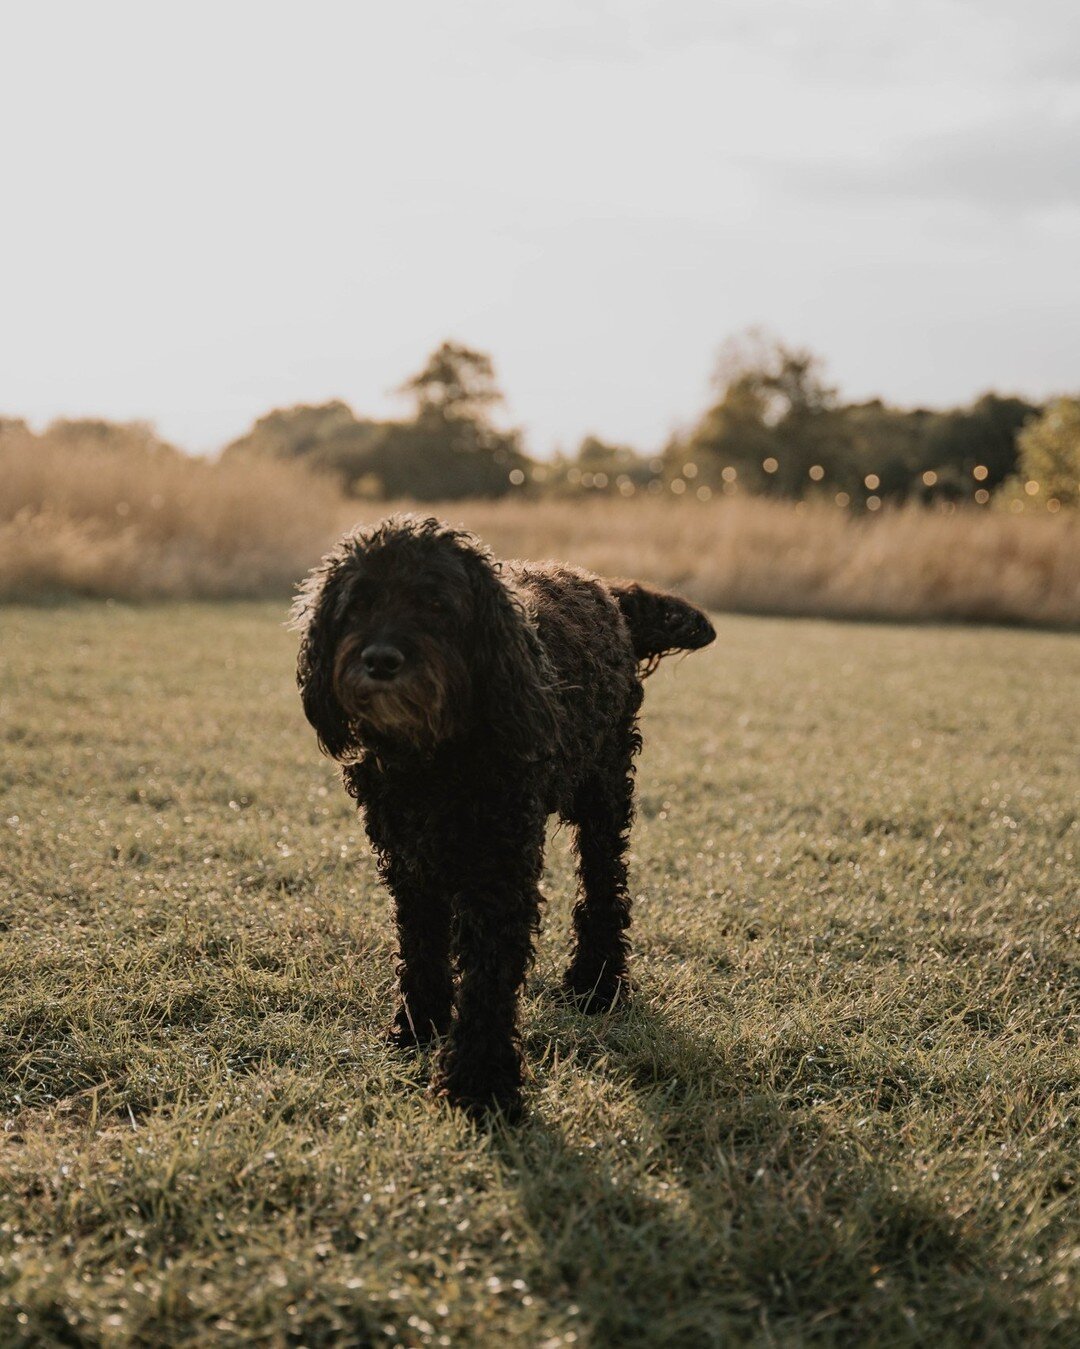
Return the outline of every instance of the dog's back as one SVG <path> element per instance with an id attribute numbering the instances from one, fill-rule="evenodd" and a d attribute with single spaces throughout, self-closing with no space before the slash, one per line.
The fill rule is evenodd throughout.
<path id="1" fill-rule="evenodd" d="M 577 785 L 611 754 L 619 755 L 628 737 L 635 735 L 634 722 L 642 700 L 642 680 L 667 653 L 704 647 L 716 636 L 705 614 L 679 597 L 630 581 L 609 582 L 591 572 L 559 563 L 514 563 L 506 565 L 505 576 L 529 611 L 548 662 L 551 692 L 560 705 L 561 746 L 554 747 L 559 801 L 550 808 L 566 814 Z"/>

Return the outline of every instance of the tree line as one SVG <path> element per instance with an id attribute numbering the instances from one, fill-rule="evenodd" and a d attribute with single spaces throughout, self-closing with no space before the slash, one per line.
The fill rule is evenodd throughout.
<path id="1" fill-rule="evenodd" d="M 413 402 L 412 415 L 396 422 L 363 419 L 341 401 L 272 411 L 223 452 L 298 458 L 337 477 L 345 491 L 358 496 L 443 500 L 475 496 L 604 494 L 628 497 L 646 493 L 703 498 L 744 492 L 794 500 L 822 497 L 842 506 L 872 510 L 900 501 L 986 504 L 997 494 L 1022 507 L 1076 505 L 1080 472 L 1080 399 L 1059 399 L 1048 405 L 990 391 L 966 406 L 948 409 L 898 408 L 880 400 L 845 402 L 825 378 L 822 363 L 815 355 L 753 330 L 726 345 L 717 364 L 712 400 L 696 422 L 650 455 L 587 435 L 574 453 L 539 462 L 526 454 L 521 431 L 498 429 L 492 415 L 503 400 L 489 355 L 459 344 L 444 342 L 400 389 Z"/>
<path id="2" fill-rule="evenodd" d="M 539 461 L 526 452 L 521 430 L 501 427 L 496 416 L 503 399 L 489 355 L 463 345 L 445 341 L 400 388 L 411 404 L 409 415 L 393 421 L 359 417 L 343 400 L 275 409 L 222 451 L 223 459 L 292 459 L 336 479 L 345 493 L 362 498 L 410 498 L 421 501 L 504 496 L 664 495 L 704 500 L 742 492 L 791 500 L 824 500 L 849 509 L 874 511 L 891 502 L 988 505 L 994 499 L 1020 511 L 1080 505 L 1080 398 L 1060 398 L 1045 404 L 989 391 L 966 406 L 944 409 L 895 407 L 879 399 L 850 403 L 828 382 L 818 357 L 753 330 L 722 348 L 708 406 L 695 422 L 649 454 L 587 435 L 574 452 Z M 55 422 L 46 433 L 52 444 L 141 446 L 151 453 L 176 453 L 146 425 L 84 420 Z M 28 435 L 24 424 L 0 419 L 0 434 L 17 427 Z"/>

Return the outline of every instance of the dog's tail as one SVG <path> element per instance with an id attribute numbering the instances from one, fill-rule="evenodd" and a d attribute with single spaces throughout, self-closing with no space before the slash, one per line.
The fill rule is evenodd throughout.
<path id="1" fill-rule="evenodd" d="M 696 650 L 709 645 L 716 636 L 713 626 L 702 611 L 682 598 L 634 581 L 614 580 L 607 584 L 623 615 L 630 633 L 635 655 L 643 665 L 643 674 L 648 675 L 654 670 L 663 656 L 677 652 Z"/>

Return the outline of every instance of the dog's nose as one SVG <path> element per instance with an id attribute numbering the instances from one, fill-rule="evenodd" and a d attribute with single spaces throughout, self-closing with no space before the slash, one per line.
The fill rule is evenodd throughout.
<path id="1" fill-rule="evenodd" d="M 361 662 L 365 673 L 373 679 L 382 680 L 389 680 L 394 678 L 404 663 L 403 653 L 395 647 L 387 643 L 376 643 L 365 647 L 361 653 Z"/>

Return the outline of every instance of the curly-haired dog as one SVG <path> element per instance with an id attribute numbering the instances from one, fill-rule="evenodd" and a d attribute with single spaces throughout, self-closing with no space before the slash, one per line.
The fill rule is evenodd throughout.
<path id="1" fill-rule="evenodd" d="M 567 565 L 496 562 L 478 539 L 433 520 L 401 516 L 344 537 L 306 580 L 293 612 L 302 636 L 297 673 L 305 712 L 326 752 L 344 763 L 344 785 L 362 808 L 383 878 L 396 902 L 401 1000 L 391 1035 L 403 1047 L 443 1037 L 436 1087 L 455 1104 L 477 1112 L 493 1104 L 512 1114 L 520 1103 L 521 1072 L 516 1007 L 538 923 L 545 823 L 552 812 L 575 826 L 581 890 L 574 914 L 576 949 L 564 980 L 569 993 L 590 1010 L 609 1008 L 626 986 L 630 911 L 625 856 L 632 816 L 632 760 L 641 743 L 636 723 L 644 675 L 667 652 L 705 647 L 716 635 L 706 617 L 686 601 L 632 582 L 610 582 Z"/>

